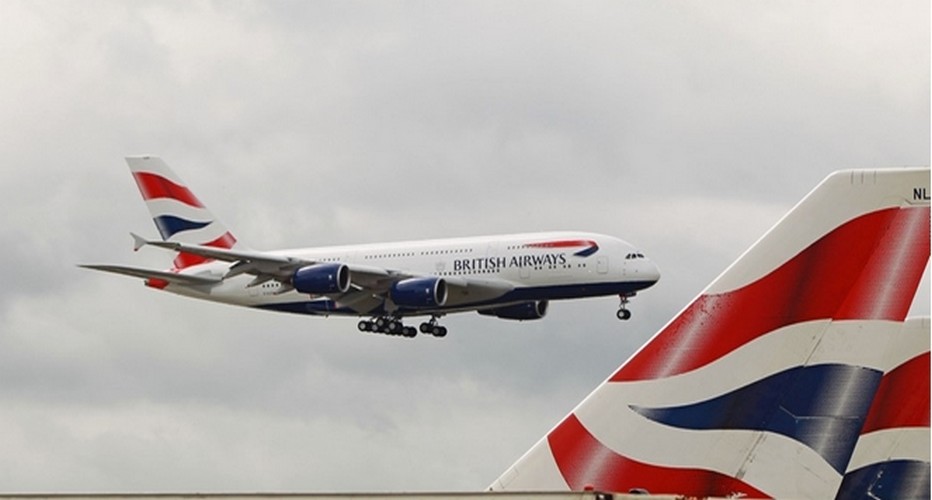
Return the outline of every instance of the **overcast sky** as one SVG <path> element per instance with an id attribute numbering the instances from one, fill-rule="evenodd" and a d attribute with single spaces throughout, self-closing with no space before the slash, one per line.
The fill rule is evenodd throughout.
<path id="1" fill-rule="evenodd" d="M 930 16 L 928 0 L 871 1 L 340 2 L 47 2 L 6 0 L 0 7 L 0 282 L 0 491 L 283 491 L 482 490 L 491 482 L 833 169 L 930 164 Z M 393 338 L 358 333 L 353 319 L 288 316 L 195 301 L 147 289 L 137 280 L 78 269 L 77 263 L 110 263 L 163 268 L 172 257 L 157 248 L 133 253 L 129 231 L 157 235 L 122 157 L 143 152 L 162 156 L 244 243 L 259 249 L 545 230 L 585 230 L 615 235 L 636 245 L 661 267 L 663 279 L 632 302 L 633 320 L 616 321 L 617 298 L 554 303 L 543 321 L 516 323 L 469 314 L 447 317 L 447 338 Z M 929 279 L 925 279 L 913 312 L 929 315 Z"/>

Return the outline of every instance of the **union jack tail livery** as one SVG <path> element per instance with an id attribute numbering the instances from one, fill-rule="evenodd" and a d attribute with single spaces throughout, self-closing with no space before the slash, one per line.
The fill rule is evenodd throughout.
<path id="1" fill-rule="evenodd" d="M 237 240 L 226 228 L 185 185 L 183 181 L 175 174 L 161 158 L 146 156 L 126 157 L 130 170 L 163 241 L 168 241 L 227 249 L 238 248 Z M 205 257 L 187 253 L 179 253 L 174 260 L 175 269 L 180 270 L 206 262 Z"/>
<path id="2" fill-rule="evenodd" d="M 906 321 L 896 343 L 890 344 L 885 357 L 885 370 L 861 431 L 845 476 L 836 498 L 840 500 L 856 498 L 883 499 L 929 498 L 930 488 L 930 318 L 919 318 Z"/>
<path id="3" fill-rule="evenodd" d="M 581 490 L 589 487 L 603 491 L 645 490 L 655 494 L 805 498 L 893 497 L 912 494 L 929 495 L 929 321 L 904 321 L 928 261 L 930 250 L 929 168 L 836 172 L 827 178 L 494 483 L 491 490 Z"/>

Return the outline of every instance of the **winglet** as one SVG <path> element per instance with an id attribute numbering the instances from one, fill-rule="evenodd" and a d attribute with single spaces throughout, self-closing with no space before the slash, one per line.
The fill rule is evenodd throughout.
<path id="1" fill-rule="evenodd" d="M 151 242 L 143 237 L 131 232 L 130 233 L 134 240 L 134 251 L 137 251 L 144 246 L 145 246 Z"/>

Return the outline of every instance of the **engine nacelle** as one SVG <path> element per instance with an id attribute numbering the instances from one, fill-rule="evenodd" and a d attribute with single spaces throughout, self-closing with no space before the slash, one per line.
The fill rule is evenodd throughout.
<path id="1" fill-rule="evenodd" d="M 443 306 L 447 299 L 447 284 L 442 278 L 432 277 L 412 278 L 397 282 L 391 287 L 390 295 L 393 302 L 399 306 L 413 308 L 430 308 Z"/>
<path id="2" fill-rule="evenodd" d="M 498 318 L 516 320 L 534 320 L 543 318 L 546 314 L 548 306 L 548 301 L 545 300 L 541 301 L 532 301 L 489 309 L 478 310 L 479 314 L 498 317 Z"/>
<path id="3" fill-rule="evenodd" d="M 308 294 L 324 294 L 343 293 L 349 290 L 351 282 L 349 269 L 345 264 L 337 263 L 321 263 L 300 268 L 293 274 L 291 282 L 297 292 Z"/>

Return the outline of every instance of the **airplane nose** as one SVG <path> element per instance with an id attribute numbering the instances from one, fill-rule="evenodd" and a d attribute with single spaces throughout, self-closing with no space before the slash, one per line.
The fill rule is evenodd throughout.
<path id="1" fill-rule="evenodd" d="M 658 267 L 649 259 L 645 259 L 644 265 L 643 274 L 646 279 L 652 283 L 656 283 L 660 278 L 660 272 Z"/>

